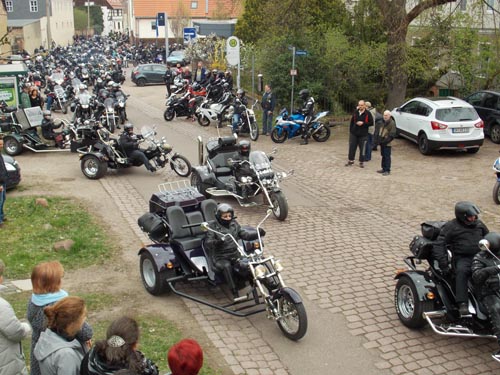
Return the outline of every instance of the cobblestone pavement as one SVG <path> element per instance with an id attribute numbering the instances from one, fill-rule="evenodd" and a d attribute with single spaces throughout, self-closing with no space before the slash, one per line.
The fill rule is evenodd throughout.
<path id="1" fill-rule="evenodd" d="M 354 166 L 344 168 L 347 152 L 347 131 L 345 127 L 333 128 L 331 139 L 325 143 L 312 142 L 307 146 L 299 146 L 296 139 L 277 146 L 267 137 L 262 137 L 252 146 L 267 151 L 279 147 L 274 164 L 284 170 L 295 168 L 295 175 L 283 184 L 285 193 L 289 189 L 300 192 L 307 204 L 291 206 L 288 220 L 283 223 L 269 219 L 265 226 L 267 247 L 285 262 L 287 284 L 299 289 L 307 304 L 315 304 L 333 314 L 342 314 L 352 335 L 364 338 L 364 348 L 378 350 L 380 360 L 374 365 L 379 369 L 387 369 L 396 374 L 491 374 L 500 372 L 500 366 L 489 357 L 497 347 L 493 340 L 448 338 L 436 335 L 429 328 L 413 332 L 399 323 L 393 304 L 394 278 L 397 268 L 404 268 L 403 257 L 409 254 L 408 245 L 412 237 L 419 232 L 423 220 L 444 220 L 452 218 L 454 203 L 459 200 L 475 201 L 483 210 L 482 218 L 492 230 L 498 230 L 500 215 L 491 198 L 491 190 L 495 181 L 491 167 L 499 148 L 488 140 L 478 154 L 446 152 L 431 156 L 422 156 L 414 144 L 400 138 L 394 142 L 392 175 L 385 177 L 374 172 L 380 167 L 380 155 L 375 153 L 364 169 Z M 252 336 L 254 332 L 246 320 L 232 318 L 190 303 L 190 309 L 236 373 L 286 373 L 286 367 L 275 358 L 270 347 L 255 343 Z M 199 134 L 205 139 L 215 135 L 215 128 L 202 128 L 183 119 L 167 124 L 193 142 Z M 262 208 L 237 209 L 240 219 L 248 223 L 257 223 L 263 214 Z M 245 361 L 247 350 L 264 347 L 263 360 L 258 367 Z M 142 110 L 151 116 L 161 118 L 161 110 L 140 103 Z"/>

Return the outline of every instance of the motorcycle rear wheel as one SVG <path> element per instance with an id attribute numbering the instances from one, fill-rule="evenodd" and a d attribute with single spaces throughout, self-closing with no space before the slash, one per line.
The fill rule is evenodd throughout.
<path id="1" fill-rule="evenodd" d="M 198 115 L 197 117 L 198 123 L 202 126 L 209 126 L 210 124 L 210 120 L 206 117 L 203 115 Z"/>
<path id="2" fill-rule="evenodd" d="M 15 137 L 11 136 L 7 136 L 3 139 L 4 143 L 4 149 L 6 154 L 10 156 L 14 156 L 18 155 L 22 152 L 23 148 L 22 144 Z"/>
<path id="3" fill-rule="evenodd" d="M 320 142 L 324 142 L 328 140 L 331 134 L 331 131 L 329 127 L 325 125 L 323 125 L 323 127 L 315 133 L 312 134 L 312 137 L 315 141 Z"/>
<path id="4" fill-rule="evenodd" d="M 86 177 L 90 179 L 95 180 L 99 179 L 105 175 L 107 171 L 107 163 L 103 161 L 99 160 L 98 156 L 92 155 L 87 155 L 82 158 L 81 163 L 81 168 L 82 172 Z"/>
<path id="5" fill-rule="evenodd" d="M 152 256 L 149 252 L 143 252 L 140 257 L 140 269 L 141 277 L 144 287 L 148 293 L 156 296 L 164 294 L 170 292 L 170 288 L 166 282 L 167 276 L 167 271 L 158 271 L 157 266 Z"/>
<path id="6" fill-rule="evenodd" d="M 164 119 L 167 121 L 171 121 L 173 120 L 175 116 L 175 112 L 173 108 L 169 107 L 164 112 Z"/>
<path id="7" fill-rule="evenodd" d="M 493 191 L 493 199 L 496 204 L 500 204 L 500 182 L 497 181 L 494 186 Z"/>
<path id="8" fill-rule="evenodd" d="M 171 169 L 181 177 L 187 177 L 191 174 L 192 168 L 191 164 L 187 158 L 181 155 L 177 155 L 173 157 L 172 158 L 170 163 Z"/>
<path id="9" fill-rule="evenodd" d="M 288 214 L 288 205 L 287 200 L 283 192 L 281 191 L 275 193 L 271 195 L 271 201 L 273 205 L 273 213 L 276 218 L 281 221 L 285 220 Z"/>
<path id="10" fill-rule="evenodd" d="M 288 136 L 288 132 L 286 130 L 282 130 L 281 135 L 278 134 L 278 129 L 276 128 L 274 128 L 271 133 L 271 138 L 273 142 L 278 143 L 284 143 Z"/>
<path id="11" fill-rule="evenodd" d="M 278 301 L 279 305 L 279 312 L 281 317 L 277 322 L 280 329 L 287 338 L 296 341 L 302 338 L 305 334 L 307 330 L 307 314 L 302 302 L 296 303 L 292 299 L 288 294 L 283 294 Z"/>
<path id="12" fill-rule="evenodd" d="M 415 286 L 412 280 L 408 277 L 401 277 L 396 284 L 394 297 L 395 299 L 395 306 L 398 317 L 405 327 L 416 329 L 424 327 L 427 322 L 423 316 L 423 312 L 426 311 L 426 307 L 425 302 L 419 300 L 418 294 Z"/>

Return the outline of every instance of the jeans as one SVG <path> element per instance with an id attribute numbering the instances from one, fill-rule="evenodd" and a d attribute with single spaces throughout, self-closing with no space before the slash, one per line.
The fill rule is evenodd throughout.
<path id="1" fill-rule="evenodd" d="M 232 131 L 233 133 L 237 133 L 238 131 L 238 124 L 240 120 L 240 114 L 233 114 L 232 123 Z"/>
<path id="2" fill-rule="evenodd" d="M 370 161 L 371 159 L 373 143 L 373 134 L 370 134 L 369 132 L 367 139 L 365 150 L 365 161 Z"/>
<path id="3" fill-rule="evenodd" d="M 51 96 L 47 96 L 46 107 L 47 110 L 50 110 L 53 102 L 53 97 Z"/>
<path id="4" fill-rule="evenodd" d="M 6 183 L 4 183 L 2 184 L 3 188 L 2 192 L 0 192 L 0 223 L 3 223 L 4 219 L 4 205 L 6 198 Z"/>
<path id="5" fill-rule="evenodd" d="M 271 132 L 273 127 L 272 122 L 273 116 L 272 112 L 270 113 L 266 110 L 263 111 L 262 120 L 262 126 L 263 124 L 262 130 L 262 134 L 266 134 Z"/>
<path id="6" fill-rule="evenodd" d="M 348 160 L 350 161 L 354 161 L 356 152 L 356 149 L 359 148 L 359 161 L 360 163 L 364 162 L 365 158 L 365 153 L 367 138 L 366 136 L 357 136 L 351 133 L 349 135 L 349 149 Z"/>
<path id="7" fill-rule="evenodd" d="M 384 172 L 390 172 L 391 168 L 391 146 L 381 145 L 380 146 L 380 150 L 382 158 L 381 163 L 381 167 Z"/>
<path id="8" fill-rule="evenodd" d="M 143 152 L 139 150 L 134 150 L 130 153 L 129 158 L 133 161 L 137 160 L 140 161 L 145 166 L 147 170 L 151 170 L 152 168 L 152 166 L 149 161 L 144 152 Z"/>

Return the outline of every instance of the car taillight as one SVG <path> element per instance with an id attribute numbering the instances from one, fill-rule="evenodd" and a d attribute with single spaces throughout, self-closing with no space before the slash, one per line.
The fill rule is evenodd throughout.
<path id="1" fill-rule="evenodd" d="M 435 121 L 431 121 L 431 125 L 433 130 L 443 130 L 447 128 L 448 126 L 444 124 Z"/>
<path id="2" fill-rule="evenodd" d="M 134 71 L 132 74 L 135 76 L 139 74 L 139 72 L 138 71 Z"/>
<path id="3" fill-rule="evenodd" d="M 482 120 L 477 123 L 473 125 L 475 126 L 473 127 L 478 128 L 484 128 L 484 123 Z"/>

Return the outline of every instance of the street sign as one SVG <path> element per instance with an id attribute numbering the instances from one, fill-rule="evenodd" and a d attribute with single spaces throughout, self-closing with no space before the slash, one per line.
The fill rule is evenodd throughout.
<path id="1" fill-rule="evenodd" d="M 157 16 L 157 26 L 165 26 L 165 13 L 158 13 Z"/>
<path id="2" fill-rule="evenodd" d="M 296 56 L 305 56 L 309 53 L 305 50 L 296 50 L 295 53 Z"/>
<path id="3" fill-rule="evenodd" d="M 238 38 L 233 36 L 232 36 L 227 39 L 226 46 L 226 59 L 228 63 L 229 64 L 235 66 L 235 65 L 239 65 L 240 61 L 240 43 Z"/>
<path id="4" fill-rule="evenodd" d="M 297 69 L 291 69 L 290 71 L 290 75 L 293 76 L 297 76 Z"/>
<path id="5" fill-rule="evenodd" d="M 184 28 L 184 32 L 183 35 L 184 41 L 188 42 L 191 40 L 196 38 L 197 36 L 196 29 L 194 28 Z"/>

